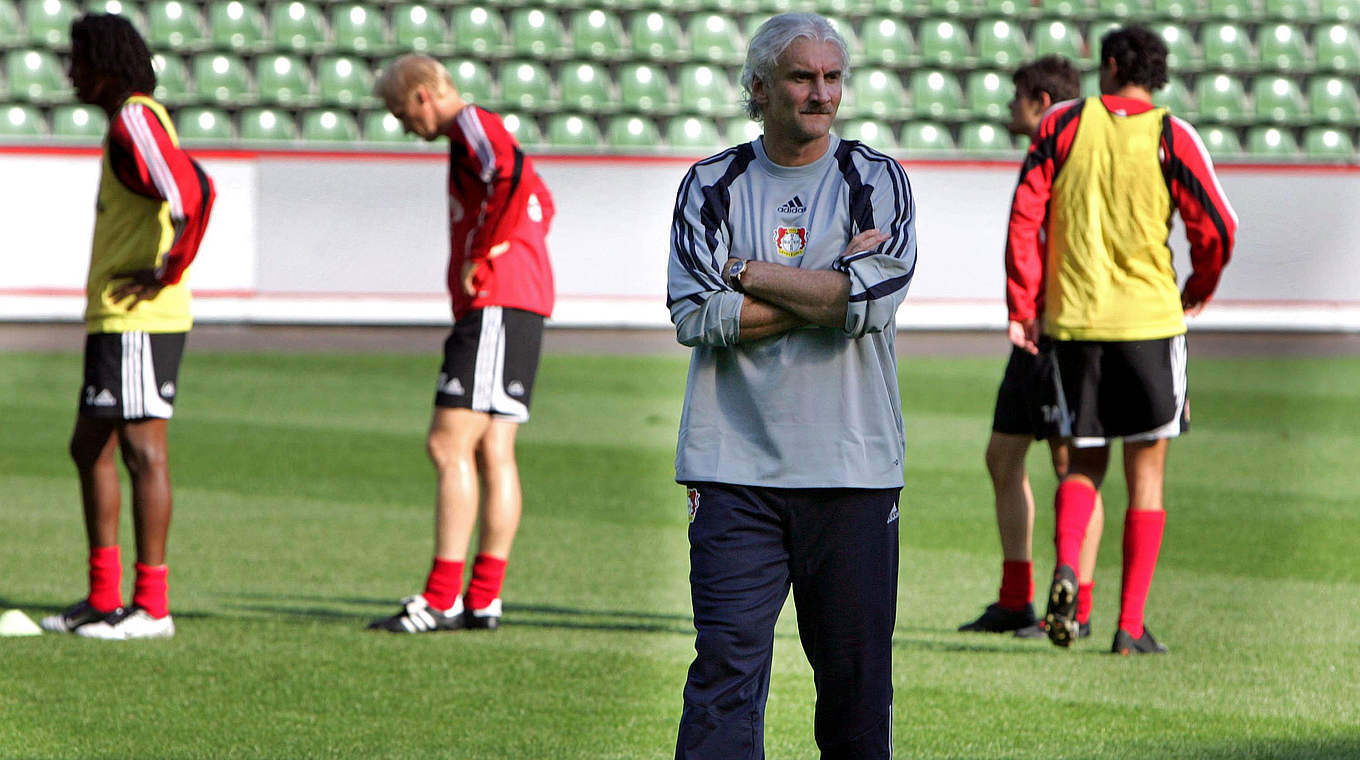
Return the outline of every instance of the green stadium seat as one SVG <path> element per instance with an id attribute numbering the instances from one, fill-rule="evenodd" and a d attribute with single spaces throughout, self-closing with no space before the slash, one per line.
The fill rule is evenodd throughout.
<path id="1" fill-rule="evenodd" d="M 448 34 L 443 21 L 441 11 L 435 6 L 422 3 L 396 6 L 392 8 L 392 33 L 395 49 L 403 51 L 412 51 L 430 55 L 441 55 L 452 51 L 453 47 L 448 40 Z"/>
<path id="2" fill-rule="evenodd" d="M 763 126 L 759 123 L 743 117 L 729 119 L 725 130 L 725 142 L 731 145 L 740 144 L 753 141 L 761 136 L 763 132 Z"/>
<path id="3" fill-rule="evenodd" d="M 292 0 L 272 6 L 270 14 L 270 26 L 275 49 L 290 50 L 306 54 L 321 52 L 329 48 L 326 27 L 323 15 L 315 4 L 301 0 Z"/>
<path id="4" fill-rule="evenodd" d="M 1310 0 L 1264 0 L 1264 15 L 1268 19 L 1286 22 L 1300 22 L 1312 20 L 1315 16 Z"/>
<path id="5" fill-rule="evenodd" d="M 624 35 L 621 18 L 611 11 L 597 8 L 576 10 L 571 16 L 569 24 L 572 43 L 572 50 L 575 57 L 602 60 L 615 60 L 625 57 L 625 50 L 623 44 Z"/>
<path id="6" fill-rule="evenodd" d="M 555 147 L 562 148 L 580 148 L 597 150 L 603 147 L 603 137 L 591 116 L 565 113 L 557 113 L 549 117 L 547 125 L 547 143 Z"/>
<path id="7" fill-rule="evenodd" d="M 907 94 L 897 71 L 884 68 L 864 68 L 856 71 L 848 81 L 850 91 L 843 94 L 840 114 L 844 117 L 857 116 L 868 118 L 891 120 L 904 118 L 911 114 Z"/>
<path id="8" fill-rule="evenodd" d="M 653 11 L 635 14 L 630 25 L 630 34 L 632 53 L 634 57 L 659 61 L 670 62 L 681 58 L 688 53 L 683 43 L 680 28 L 674 17 L 663 13 Z"/>
<path id="9" fill-rule="evenodd" d="M 1094 12 L 1096 17 L 1104 19 L 1141 19 L 1150 15 L 1150 9 L 1146 0 L 1096 0 Z M 1097 45 L 1100 39 L 1093 31 L 1088 37 L 1088 41 L 1093 45 Z"/>
<path id="10" fill-rule="evenodd" d="M 499 102 L 496 89 L 496 79 L 489 67 L 480 60 L 469 58 L 450 61 L 445 63 L 456 88 L 465 100 L 489 108 L 496 106 Z"/>
<path id="11" fill-rule="evenodd" d="M 606 139 L 610 147 L 641 149 L 649 153 L 662 142 L 658 128 L 651 119 L 635 116 L 615 116 L 609 122 L 606 129 Z"/>
<path id="12" fill-rule="evenodd" d="M 830 19 L 835 16 L 863 16 L 870 8 L 870 3 L 865 0 L 814 0 L 814 11 Z M 844 30 L 838 29 L 844 36 Z"/>
<path id="13" fill-rule="evenodd" d="M 952 20 L 940 18 L 931 18 L 922 21 L 919 31 L 919 44 L 918 51 L 921 60 L 925 65 L 951 67 L 964 65 L 971 57 L 971 47 L 965 25 Z"/>
<path id="14" fill-rule="evenodd" d="M 226 54 L 212 54 L 204 53 L 194 57 L 192 65 L 193 77 L 200 100 L 226 105 L 235 105 L 253 99 L 253 91 L 245 63 L 238 57 Z"/>
<path id="15" fill-rule="evenodd" d="M 976 0 L 926 0 L 926 12 L 934 17 L 969 18 L 976 16 L 980 11 L 980 3 Z"/>
<path id="16" fill-rule="evenodd" d="M 838 133 L 843 139 L 860 141 L 872 149 L 880 151 L 894 151 L 898 149 L 898 144 L 891 128 L 887 122 L 870 119 L 857 119 L 844 122 Z"/>
<path id="17" fill-rule="evenodd" d="M 1255 157 L 1274 158 L 1297 158 L 1299 153 L 1299 147 L 1293 134 L 1288 130 L 1270 126 L 1258 126 L 1250 129 L 1247 136 L 1247 152 Z"/>
<path id="18" fill-rule="evenodd" d="M 350 107 L 364 107 L 379 105 L 372 93 L 374 81 L 373 75 L 364 59 L 356 57 L 346 56 L 323 57 L 318 58 L 315 64 L 318 96 L 321 103 L 327 105 Z"/>
<path id="19" fill-rule="evenodd" d="M 1304 144 L 1305 151 L 1310 158 L 1324 158 L 1337 159 L 1348 162 L 1354 161 L 1357 156 L 1356 147 L 1347 133 L 1337 128 L 1317 126 L 1306 130 Z"/>
<path id="20" fill-rule="evenodd" d="M 27 105 L 12 104 L 5 106 L 0 106 L 0 137 L 12 138 L 17 137 L 41 137 L 47 133 L 47 126 L 37 108 Z"/>
<path id="21" fill-rule="evenodd" d="M 1201 61 L 1194 40 L 1187 27 L 1177 23 L 1168 22 L 1152 26 L 1153 30 L 1159 33 L 1168 48 L 1167 67 L 1171 71 L 1194 69 L 1199 68 Z"/>
<path id="22" fill-rule="evenodd" d="M 688 24 L 688 36 L 690 52 L 693 58 L 718 63 L 731 63 L 743 61 L 745 54 L 745 43 L 735 23 L 726 15 L 714 13 L 692 15 Z"/>
<path id="23" fill-rule="evenodd" d="M 375 110 L 363 115 L 362 134 L 365 141 L 374 143 L 397 144 L 420 142 L 420 137 L 405 133 L 404 127 L 398 119 L 387 112 L 382 110 Z"/>
<path id="24" fill-rule="evenodd" d="M 311 142 L 349 143 L 359 142 L 360 137 L 359 127 L 353 116 L 345 110 L 323 109 L 321 110 L 309 110 L 302 115 L 302 124 L 301 135 L 304 141 Z"/>
<path id="25" fill-rule="evenodd" d="M 620 99 L 624 108 L 644 113 L 671 111 L 673 104 L 671 93 L 671 84 L 664 67 L 648 64 L 634 63 L 624 65 L 620 70 L 619 79 Z"/>
<path id="26" fill-rule="evenodd" d="M 506 44 L 507 34 L 500 14 L 484 6 L 460 6 L 451 11 L 451 34 L 454 53 L 480 57 L 499 57 L 505 54 L 508 48 Z"/>
<path id="27" fill-rule="evenodd" d="M 1317 18 L 1322 19 L 1335 19 L 1336 21 L 1354 23 L 1360 19 L 1360 0 L 1319 0 L 1319 12 Z"/>
<path id="28" fill-rule="evenodd" d="M 979 65 L 989 67 L 1013 68 L 1028 58 L 1024 33 L 1021 25 L 1004 19 L 980 20 L 974 31 L 974 42 Z M 1036 24 L 1036 31 L 1044 24 Z"/>
<path id="29" fill-rule="evenodd" d="M 190 78 L 188 68 L 183 59 L 176 55 L 170 54 L 156 53 L 151 60 L 156 76 L 157 84 L 153 94 L 157 100 L 167 105 L 174 105 L 192 102 L 195 98 L 193 88 L 190 83 Z"/>
<path id="30" fill-rule="evenodd" d="M 684 111 L 710 116 L 717 116 L 735 113 L 737 109 L 737 100 L 729 77 L 724 69 L 706 64 L 689 64 L 682 67 L 678 75 L 679 105 Z"/>
<path id="31" fill-rule="evenodd" d="M 199 50 L 208 46 L 209 39 L 198 2 L 183 2 L 179 0 L 158 0 L 147 7 L 147 41 L 153 49 L 171 49 L 176 51 Z"/>
<path id="32" fill-rule="evenodd" d="M 226 142 L 235 138 L 230 116 L 224 110 L 208 107 L 181 108 L 173 117 L 180 140 L 187 142 Z"/>
<path id="33" fill-rule="evenodd" d="M 981 6 L 981 14 L 990 17 L 1006 17 L 1021 18 L 1028 14 L 1031 6 L 1028 0 L 983 0 Z"/>
<path id="34" fill-rule="evenodd" d="M 10 50 L 6 59 L 6 73 L 11 95 L 24 100 L 41 103 L 66 101 L 73 95 L 72 90 L 59 61 L 52 52 L 44 50 Z"/>
<path id="35" fill-rule="evenodd" d="M 207 9 L 209 36 L 213 47 L 222 51 L 245 52 L 258 51 L 266 48 L 265 17 L 256 5 L 244 3 L 239 0 L 230 0 L 226 2 L 212 2 Z"/>
<path id="36" fill-rule="evenodd" d="M 277 54 L 262 56 L 256 59 L 255 78 L 259 100 L 263 103 L 290 106 L 306 105 L 314 102 L 312 80 L 309 68 L 303 59 L 288 55 Z"/>
<path id="37" fill-rule="evenodd" d="M 1198 78 L 1195 88 L 1195 97 L 1198 107 L 1199 119 L 1212 122 L 1233 124 L 1246 121 L 1245 91 L 1241 80 L 1229 74 L 1217 74 L 1210 76 L 1202 76 Z"/>
<path id="38" fill-rule="evenodd" d="M 1309 110 L 1314 120 L 1330 124 L 1351 125 L 1360 124 L 1360 100 L 1355 83 L 1351 78 L 1329 77 L 1314 77 L 1309 80 L 1308 89 Z"/>
<path id="39" fill-rule="evenodd" d="M 25 0 L 22 7 L 23 15 L 28 30 L 27 39 L 30 44 L 43 46 L 58 50 L 65 50 L 69 48 L 70 40 L 69 32 L 71 23 L 79 13 L 78 6 L 71 0 Z"/>
<path id="40" fill-rule="evenodd" d="M 1055 19 L 1037 21 L 1031 35 L 1035 58 L 1051 55 L 1060 55 L 1074 62 L 1081 62 L 1086 56 L 1085 44 L 1078 25 Z"/>
<path id="41" fill-rule="evenodd" d="M 903 20 L 883 16 L 866 18 L 862 27 L 862 47 L 865 60 L 871 65 L 904 66 L 915 60 L 915 45 L 909 25 Z"/>
<path id="42" fill-rule="evenodd" d="M 1259 123 L 1288 124 L 1306 122 L 1307 106 L 1297 84 L 1290 79 L 1282 77 L 1257 77 L 1252 86 L 1255 120 Z"/>
<path id="43" fill-rule="evenodd" d="M 520 145 L 540 145 L 544 143 L 544 139 L 537 123 L 531 116 L 514 113 L 500 113 L 503 123 L 508 133 L 512 135 Z"/>
<path id="44" fill-rule="evenodd" d="M 1214 23 L 1202 24 L 1200 31 L 1200 43 L 1205 67 L 1228 71 L 1237 71 L 1255 67 L 1256 56 L 1245 28 L 1235 23 Z"/>
<path id="45" fill-rule="evenodd" d="M 715 124 L 709 119 L 692 116 L 672 118 L 667 125 L 665 137 L 667 145 L 672 149 L 685 150 L 714 150 L 722 147 L 722 140 Z"/>
<path id="46" fill-rule="evenodd" d="M 1203 0 L 1151 0 L 1151 16 L 1181 22 L 1197 20 L 1205 14 L 1204 4 Z"/>
<path id="47" fill-rule="evenodd" d="M 979 120 L 1000 123 L 1008 123 L 1010 118 L 1009 104 L 1014 94 L 1014 88 L 1009 76 L 993 71 L 975 71 L 968 74 L 966 90 L 966 99 L 968 110 L 972 117 Z"/>
<path id="48" fill-rule="evenodd" d="M 1040 22 L 1047 20 L 1083 18 L 1089 18 L 1094 11 L 1091 0 L 1039 0 L 1037 9 Z M 1036 30 L 1035 36 L 1039 35 Z"/>
<path id="49" fill-rule="evenodd" d="M 951 72 L 938 70 L 917 70 L 911 76 L 911 97 L 914 114 L 919 117 L 937 121 L 958 119 L 965 115 L 963 94 L 957 78 Z"/>
<path id="50" fill-rule="evenodd" d="M 924 3 L 917 0 L 871 0 L 871 13 L 893 16 L 915 16 L 924 10 Z"/>
<path id="51" fill-rule="evenodd" d="M 1222 19 L 1234 21 L 1249 21 L 1261 18 L 1264 14 L 1255 0 L 1207 0 L 1206 15 L 1210 18 Z"/>
<path id="52" fill-rule="evenodd" d="M 1313 29 L 1313 46 L 1316 59 L 1316 65 L 1319 70 L 1327 70 L 1354 75 L 1360 75 L 1360 37 L 1354 27 L 1343 24 L 1319 25 Z"/>
<path id="53" fill-rule="evenodd" d="M 1303 71 L 1311 68 L 1310 55 L 1305 42 L 1305 36 L 1297 26 L 1287 23 L 1278 23 L 1267 26 L 1261 26 L 1258 31 L 1258 46 L 1260 63 L 1263 68 L 1279 71 Z"/>
<path id="54" fill-rule="evenodd" d="M 133 24 L 133 25 L 143 37 L 147 37 L 147 26 L 145 18 L 136 5 L 130 2 L 125 4 L 122 0 L 95 0 L 87 3 L 80 13 L 97 13 L 121 16 Z"/>
<path id="55" fill-rule="evenodd" d="M 552 79 L 544 65 L 535 61 L 509 61 L 501 65 L 499 78 L 502 103 L 511 108 L 528 111 L 548 111 L 557 107 L 558 102 L 553 94 Z"/>
<path id="56" fill-rule="evenodd" d="M 23 24 L 18 9 L 11 0 L 0 0 L 0 50 L 23 45 Z"/>
<path id="57" fill-rule="evenodd" d="M 1017 151 L 1008 131 L 1003 127 L 990 123 L 980 123 L 974 122 L 962 126 L 960 132 L 959 147 L 966 152 L 987 154 L 1004 153 L 1011 153 Z"/>
<path id="58" fill-rule="evenodd" d="M 1101 47 L 1101 41 L 1106 34 L 1123 26 L 1121 21 L 1096 21 L 1091 23 L 1087 36 L 1087 52 L 1082 58 L 1089 67 L 1098 69 L 1102 63 L 1100 59 Z"/>
<path id="59" fill-rule="evenodd" d="M 387 29 L 381 12 L 376 6 L 355 2 L 335 6 L 331 7 L 330 26 L 337 51 L 365 55 L 382 55 L 389 49 L 387 41 Z"/>
<path id="60" fill-rule="evenodd" d="M 240 115 L 240 135 L 242 140 L 251 141 L 283 142 L 294 141 L 299 137 L 293 115 L 288 110 L 273 108 L 247 108 Z"/>
<path id="61" fill-rule="evenodd" d="M 1175 115 L 1187 119 L 1194 119 L 1197 114 L 1193 96 L 1182 78 L 1171 74 L 1167 85 L 1153 95 L 1154 103 L 1159 106 L 1168 108 Z"/>
<path id="62" fill-rule="evenodd" d="M 940 124 L 931 122 L 912 122 L 905 125 L 901 132 L 900 144 L 903 149 L 909 152 L 936 153 L 943 153 L 952 152 L 955 147 L 952 136 L 947 128 Z"/>
<path id="63" fill-rule="evenodd" d="M 511 54 L 518 57 L 538 59 L 559 58 L 570 52 L 564 43 L 566 34 L 556 13 L 535 7 L 523 7 L 512 10 L 509 19 L 510 42 Z"/>
<path id="64" fill-rule="evenodd" d="M 590 62 L 574 61 L 564 64 L 559 71 L 558 80 L 562 102 L 570 109 L 589 113 L 617 111 L 619 103 L 614 94 L 614 88 L 606 67 Z"/>
<path id="65" fill-rule="evenodd" d="M 1197 130 L 1203 142 L 1211 157 L 1216 159 L 1221 156 L 1242 154 L 1243 150 L 1235 129 L 1213 125 Z"/>
<path id="66" fill-rule="evenodd" d="M 53 109 L 51 116 L 51 128 L 53 136 L 76 139 L 96 140 L 102 138 L 107 126 L 107 118 L 103 111 L 96 107 L 80 104 L 59 106 Z"/>

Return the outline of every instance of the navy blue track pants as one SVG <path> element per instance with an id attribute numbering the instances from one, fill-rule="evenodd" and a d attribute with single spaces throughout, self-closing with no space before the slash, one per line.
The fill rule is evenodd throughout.
<path id="1" fill-rule="evenodd" d="M 792 586 L 801 642 L 813 670 L 816 690 L 815 735 L 823 760 L 892 758 L 892 634 L 895 621 L 898 566 L 898 489 L 786 489 L 699 483 L 690 485 L 691 592 L 696 630 L 696 657 L 689 670 L 676 752 L 677 760 L 758 760 L 763 757 L 764 710 L 769 687 L 775 623 Z"/>

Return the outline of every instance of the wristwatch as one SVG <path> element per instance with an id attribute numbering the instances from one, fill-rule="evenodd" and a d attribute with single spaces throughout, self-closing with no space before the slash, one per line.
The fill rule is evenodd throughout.
<path id="1" fill-rule="evenodd" d="M 741 277 L 745 270 L 748 262 L 746 259 L 735 259 L 732 263 L 727 266 L 726 270 L 723 274 L 724 281 L 735 291 L 741 293 L 745 293 L 744 287 L 742 286 Z"/>

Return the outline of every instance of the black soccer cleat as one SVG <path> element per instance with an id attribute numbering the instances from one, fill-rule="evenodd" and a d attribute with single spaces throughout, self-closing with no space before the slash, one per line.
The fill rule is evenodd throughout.
<path id="1" fill-rule="evenodd" d="M 1111 649 L 1112 653 L 1125 656 L 1139 654 L 1166 654 L 1168 651 L 1167 647 L 1158 642 L 1148 628 L 1144 626 L 1143 634 L 1140 638 L 1136 639 L 1122 629 L 1117 629 Z"/>
<path id="2" fill-rule="evenodd" d="M 961 632 L 972 632 L 1003 633 L 1020 630 L 1038 624 L 1032 604 L 1027 603 L 1022 610 L 1016 611 L 1003 607 L 998 603 L 993 603 L 987 607 L 977 619 L 959 626 L 957 630 Z"/>
<path id="3" fill-rule="evenodd" d="M 464 626 L 471 630 L 498 630 L 502 615 L 502 602 L 500 598 L 495 598 L 485 608 L 479 609 L 468 608 L 464 613 Z"/>
<path id="4" fill-rule="evenodd" d="M 420 633 L 450 631 L 458 630 L 466 627 L 461 597 L 456 599 L 453 607 L 448 610 L 439 610 L 430 606 L 422 593 L 402 599 L 402 610 L 394 616 L 373 621 L 368 627 L 369 630 L 378 630 L 396 633 Z"/>
<path id="5" fill-rule="evenodd" d="M 112 611 L 99 611 L 91 605 L 87 599 L 83 599 L 60 614 L 42 618 L 40 625 L 43 629 L 49 632 L 60 633 L 73 633 L 76 629 L 88 624 L 104 621 L 108 616 L 120 614 L 124 609 L 120 607 Z"/>
<path id="6" fill-rule="evenodd" d="M 1029 639 L 1038 639 L 1046 637 L 1046 627 L 1043 620 L 1035 622 L 1033 625 L 1015 631 L 1014 635 L 1016 638 Z M 1091 634 L 1091 627 L 1089 622 L 1079 624 L 1078 638 L 1088 638 Z"/>
<path id="7" fill-rule="evenodd" d="M 1069 647 L 1080 634 L 1080 627 L 1075 618 L 1078 587 L 1076 574 L 1070 566 L 1060 564 L 1055 571 L 1049 594 L 1049 599 L 1045 619 L 1045 633 L 1055 646 Z"/>

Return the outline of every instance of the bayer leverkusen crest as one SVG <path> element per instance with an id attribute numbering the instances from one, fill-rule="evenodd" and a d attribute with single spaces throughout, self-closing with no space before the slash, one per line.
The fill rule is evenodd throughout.
<path id="1" fill-rule="evenodd" d="M 803 255 L 807 242 L 807 227 L 781 227 L 776 228 L 775 235 L 775 242 L 778 253 L 787 257 L 796 257 Z"/>

